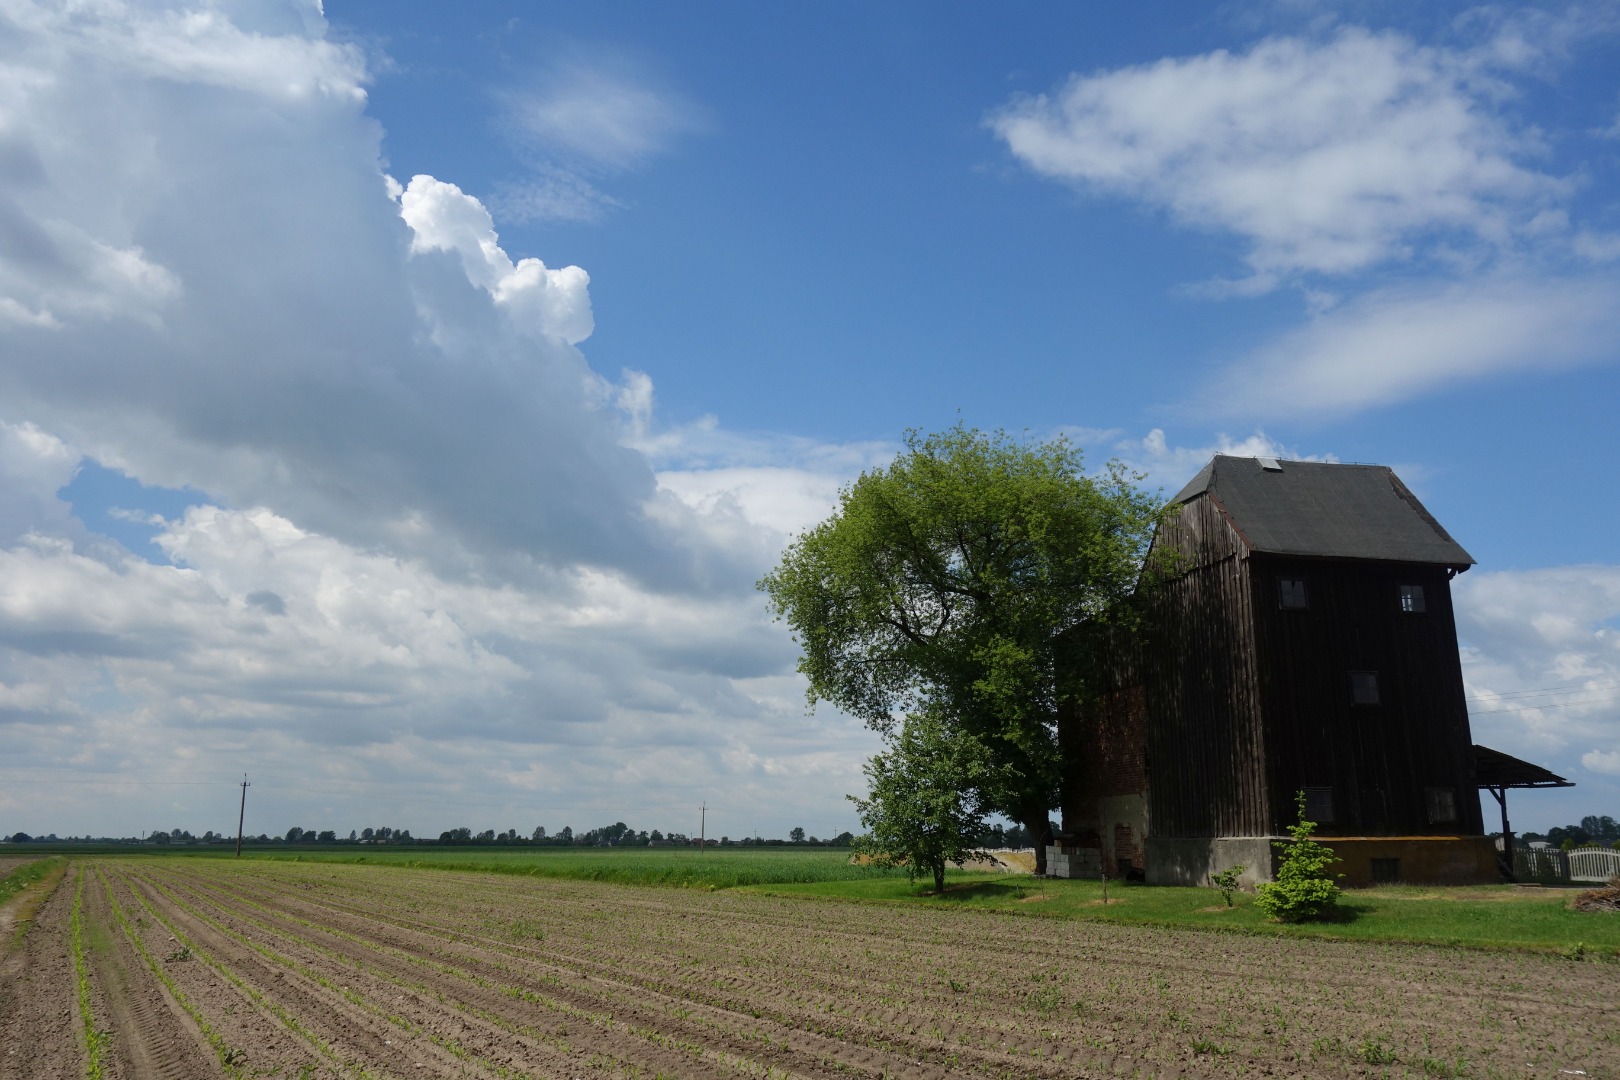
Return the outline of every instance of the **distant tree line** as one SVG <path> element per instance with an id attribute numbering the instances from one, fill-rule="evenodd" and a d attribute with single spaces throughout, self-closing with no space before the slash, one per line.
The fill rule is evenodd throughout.
<path id="1" fill-rule="evenodd" d="M 1544 841 L 1555 847 L 1570 849 L 1587 846 L 1609 846 L 1620 850 L 1620 823 L 1612 816 L 1587 815 L 1578 825 L 1559 826 L 1549 829 L 1546 834 L 1527 832 L 1520 835 L 1520 841 L 1527 842 Z"/>
<path id="2" fill-rule="evenodd" d="M 1034 846 L 1029 833 L 1022 824 L 1014 824 L 1008 827 L 997 824 L 980 831 L 973 841 L 973 846 L 977 848 L 990 849 L 1010 848 L 1015 849 L 1029 848 Z"/>
<path id="3" fill-rule="evenodd" d="M 543 826 L 536 826 L 526 837 L 514 828 L 499 832 L 488 830 L 474 834 L 470 828 L 462 827 L 441 832 L 437 842 L 446 845 L 467 845 L 577 847 L 655 847 L 696 845 L 699 840 L 681 832 L 664 832 L 658 829 L 637 831 L 622 821 L 577 833 L 570 825 L 551 833 Z M 848 847 L 853 841 L 853 834 L 847 831 L 825 840 L 807 835 L 803 828 L 794 828 L 787 839 L 758 837 L 733 838 L 726 836 L 706 838 L 706 844 L 714 846 L 788 846 L 793 845 L 839 847 Z"/>
<path id="4" fill-rule="evenodd" d="M 344 845 L 402 845 L 594 847 L 656 847 L 697 845 L 698 840 L 680 832 L 634 830 L 622 821 L 578 833 L 569 825 L 553 833 L 539 825 L 526 835 L 513 828 L 498 832 L 492 828 L 477 832 L 466 826 L 445 830 L 435 839 L 413 837 L 410 831 L 385 826 L 351 830 L 345 838 L 333 830 L 318 830 L 294 826 L 280 836 L 244 835 L 243 845 L 317 844 Z M 6 843 L 81 843 L 143 845 L 185 845 L 236 844 L 236 835 L 208 831 L 200 836 L 178 828 L 168 832 L 156 831 L 145 837 L 59 837 L 55 834 L 35 837 L 21 831 L 1 838 Z M 848 830 L 826 840 L 807 834 L 803 828 L 793 828 L 787 838 L 745 837 L 738 839 L 725 836 L 705 840 L 709 846 L 798 846 L 849 847 L 855 838 Z M 998 825 L 991 840 L 987 832 L 984 846 L 1018 846 L 1006 839 Z M 1023 833 L 1018 827 L 1005 836 Z"/>

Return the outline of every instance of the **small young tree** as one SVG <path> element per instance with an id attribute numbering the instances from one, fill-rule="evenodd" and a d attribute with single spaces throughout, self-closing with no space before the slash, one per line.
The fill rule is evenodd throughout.
<path id="1" fill-rule="evenodd" d="M 1210 876 L 1212 885 L 1220 891 L 1228 908 L 1233 907 L 1233 896 L 1239 889 L 1239 878 L 1246 871 L 1246 866 L 1242 864 L 1237 864 Z"/>
<path id="2" fill-rule="evenodd" d="M 1338 861 L 1331 849 L 1313 840 L 1312 836 L 1316 823 L 1305 819 L 1305 794 L 1301 790 L 1296 797 L 1298 824 L 1287 828 L 1292 840 L 1273 842 L 1273 846 L 1281 853 L 1276 880 L 1258 885 L 1255 906 L 1268 916 L 1283 922 L 1299 922 L 1319 919 L 1332 912 L 1341 893 L 1336 877 L 1326 869 L 1332 863 Z"/>
<path id="3" fill-rule="evenodd" d="M 974 841 L 984 829 L 984 808 L 976 793 L 995 787 L 991 755 L 976 738 L 963 732 L 951 732 L 936 714 L 926 710 L 905 718 L 890 750 L 871 759 L 864 770 L 870 781 L 870 798 L 848 797 L 855 803 L 867 835 L 856 839 L 854 847 L 880 865 L 904 866 L 911 880 L 931 874 L 935 892 L 943 892 L 946 862 L 959 865 L 979 854 Z"/>

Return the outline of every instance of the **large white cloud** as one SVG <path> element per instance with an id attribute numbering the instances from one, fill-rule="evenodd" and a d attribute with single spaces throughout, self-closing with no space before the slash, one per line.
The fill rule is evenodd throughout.
<path id="1" fill-rule="evenodd" d="M 1613 29 L 1607 20 L 1572 11 L 1561 16 L 1476 14 L 1455 26 L 1458 37 L 1477 34 L 1470 44 L 1430 47 L 1401 34 L 1341 26 L 1312 37 L 1270 37 L 1251 47 L 1074 76 L 1052 94 L 1015 99 L 993 115 L 990 124 L 1020 162 L 1041 175 L 1164 211 L 1181 225 L 1233 236 L 1243 245 L 1247 274 L 1191 287 L 1190 296 L 1256 295 L 1287 283 L 1301 288 L 1306 302 L 1303 320 L 1229 364 L 1213 391 L 1199 387 L 1197 408 L 1206 413 L 1212 401 L 1231 419 L 1249 421 L 1316 412 L 1344 413 L 1404 401 L 1464 379 L 1613 360 L 1620 315 L 1620 282 L 1604 270 L 1616 247 L 1604 223 L 1575 220 L 1580 174 L 1559 175 L 1547 167 L 1554 138 L 1566 153 L 1592 133 L 1543 133 L 1514 110 L 1522 79 L 1552 77 L 1581 34 Z M 1402 276 L 1399 286 L 1382 276 L 1394 266 Z"/>
<path id="2" fill-rule="evenodd" d="M 1505 241 L 1565 184 L 1527 165 L 1535 140 L 1504 123 L 1490 106 L 1495 85 L 1480 77 L 1475 57 L 1419 46 L 1403 36 L 1350 28 L 1323 42 L 1274 37 L 1238 55 L 1226 51 L 1075 77 L 1056 94 L 1017 100 L 995 115 L 991 124 L 1018 158 L 1045 175 L 1163 207 L 1187 225 L 1235 232 L 1250 243 L 1248 261 L 1261 286 L 1298 272 L 1338 274 L 1410 254 L 1413 239 L 1440 229 L 1494 245 Z"/>
<path id="3" fill-rule="evenodd" d="M 1228 415 L 1291 416 L 1342 413 L 1401 402 L 1467 380 L 1527 371 L 1548 372 L 1615 358 L 1620 334 L 1620 280 L 1607 277 L 1558 277 L 1498 276 L 1455 283 L 1443 282 L 1370 291 L 1338 307 L 1311 315 L 1301 326 L 1281 334 L 1224 372 L 1201 396 L 1204 410 L 1212 405 Z"/>
<path id="4" fill-rule="evenodd" d="M 193 486 L 237 506 L 267 505 L 325 534 L 507 576 L 530 564 L 592 562 L 677 590 L 746 578 L 694 528 L 672 527 L 680 507 L 659 503 L 654 473 L 642 455 L 622 445 L 612 394 L 574 346 L 592 331 L 586 273 L 504 253 L 484 207 L 452 185 L 424 176 L 392 189 L 379 169 L 380 128 L 366 115 L 362 58 L 324 41 L 316 7 L 266 2 L 184 9 L 110 3 L 81 11 L 13 3 L 0 101 L 11 181 L 0 201 L 0 227 L 20 242 L 0 245 L 0 332 L 9 360 L 0 370 L 0 419 L 32 422 L 147 483 Z"/>
<path id="5" fill-rule="evenodd" d="M 594 373 L 577 346 L 594 328 L 586 272 L 507 254 L 482 204 L 435 177 L 387 179 L 379 161 L 380 130 L 366 112 L 364 57 L 329 41 L 316 3 L 100 4 L 70 8 L 0 1 L 0 576 L 0 810 L 11 829 L 124 832 L 153 826 L 224 827 L 232 772 L 253 769 L 261 822 L 329 826 L 376 817 L 423 831 L 489 812 L 504 825 L 602 824 L 557 807 L 592 808 L 648 826 L 685 826 L 656 807 L 718 806 L 721 831 L 837 831 L 854 823 L 840 796 L 855 788 L 872 737 L 835 713 L 806 717 L 790 645 L 753 589 L 795 515 L 820 514 L 813 497 L 774 514 L 719 494 L 737 479 L 688 455 L 664 485 L 646 449 L 651 383 L 633 376 L 620 387 Z M 85 457 L 151 484 L 204 492 L 184 515 L 156 525 L 171 566 L 144 560 L 89 532 L 57 493 Z"/>

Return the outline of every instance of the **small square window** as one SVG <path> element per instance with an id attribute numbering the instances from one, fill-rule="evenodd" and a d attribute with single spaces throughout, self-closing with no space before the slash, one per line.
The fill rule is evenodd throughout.
<path id="1" fill-rule="evenodd" d="M 1401 859 L 1397 858 L 1371 858 L 1370 863 L 1370 879 L 1373 884 L 1391 884 L 1401 881 L 1400 868 Z"/>
<path id="2" fill-rule="evenodd" d="M 1404 613 L 1414 614 L 1426 612 L 1426 604 L 1424 587 L 1420 585 L 1404 585 L 1399 585 L 1399 594 L 1400 610 Z"/>
<path id="3" fill-rule="evenodd" d="M 1279 583 L 1279 606 L 1285 610 L 1305 610 L 1308 606 L 1308 601 L 1305 581 L 1301 579 L 1280 578 Z"/>
<path id="4" fill-rule="evenodd" d="M 1455 789 L 1431 787 L 1426 789 L 1426 799 L 1429 819 L 1430 824 L 1453 823 L 1458 820 L 1456 805 Z"/>
<path id="5" fill-rule="evenodd" d="M 1333 823 L 1335 819 L 1333 792 L 1331 787 L 1305 787 L 1304 791 L 1305 795 L 1305 816 L 1307 820 L 1319 823 Z"/>
<path id="6" fill-rule="evenodd" d="M 1380 704 L 1380 692 L 1377 672 L 1355 671 L 1350 673 L 1352 704 L 1358 706 L 1371 706 Z"/>

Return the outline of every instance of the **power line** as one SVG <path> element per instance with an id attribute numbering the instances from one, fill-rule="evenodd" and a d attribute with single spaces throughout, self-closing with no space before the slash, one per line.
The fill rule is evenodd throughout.
<path id="1" fill-rule="evenodd" d="M 1470 711 L 1469 716 L 1477 716 L 1530 711 L 1539 711 L 1588 706 L 1600 706 L 1605 704 L 1605 699 L 1599 699 L 1592 701 L 1580 701 L 1544 704 L 1526 704 L 1512 708 Z"/>
<path id="2" fill-rule="evenodd" d="M 1602 689 L 1620 687 L 1620 680 L 1609 680 L 1597 683 L 1567 684 L 1560 686 L 1529 689 L 1499 693 L 1490 691 L 1478 690 L 1474 692 L 1483 694 L 1488 693 L 1495 697 L 1504 698 L 1547 694 L 1596 692 Z"/>

